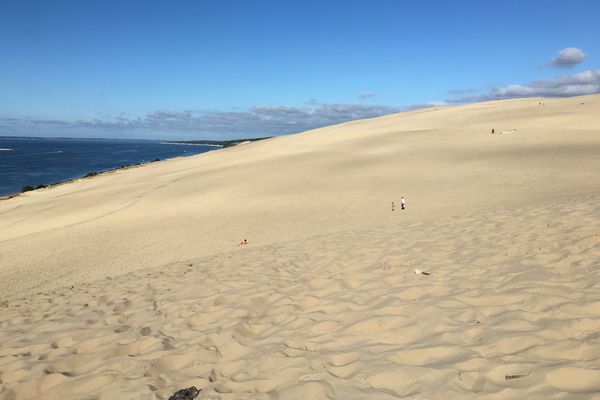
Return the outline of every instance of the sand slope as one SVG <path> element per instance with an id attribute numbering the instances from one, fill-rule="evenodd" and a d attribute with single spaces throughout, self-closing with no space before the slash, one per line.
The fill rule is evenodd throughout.
<path id="1" fill-rule="evenodd" d="M 322 232 L 386 224 L 390 202 L 404 193 L 412 211 L 405 217 L 412 221 L 476 211 L 532 205 L 597 192 L 600 187 L 600 117 L 600 95 L 573 98 L 545 100 L 541 107 L 536 99 L 514 100 L 417 111 L 350 123 L 182 159 L 178 159 L 88 179 L 43 191 L 32 192 L 0 204 L 0 298 L 29 288 L 54 287 L 228 250 L 243 237 L 257 245 L 306 237 Z M 493 127 L 498 131 L 516 128 L 516 135 L 489 135 Z"/>
<path id="2" fill-rule="evenodd" d="M 0 202 L 0 399 L 166 398 L 177 389 L 192 384 L 204 388 L 201 398 L 245 399 L 474 398 L 600 399 L 600 207 L 600 95 L 566 99 L 505 101 L 418 111 L 347 124 L 101 176 Z M 389 204 L 404 194 L 409 209 L 391 212 Z M 517 129 L 515 134 L 490 135 L 491 127 L 498 131 Z M 235 245 L 244 236 L 251 242 L 243 248 Z M 414 269 L 426 270 L 432 275 L 415 275 Z"/>
<path id="3" fill-rule="evenodd" d="M 203 398 L 240 399 L 298 399 L 486 398 L 589 399 L 600 391 L 600 268 L 600 208 L 596 202 L 583 202 L 574 207 L 569 203 L 546 208 L 515 209 L 517 216 L 504 212 L 445 219 L 432 224 L 415 223 L 403 226 L 402 233 L 388 228 L 323 235 L 298 242 L 241 248 L 231 253 L 197 259 L 31 296 L 2 310 L 0 365 L 4 399 L 57 399 L 166 398 L 177 389 L 191 385 L 204 388 Z M 414 274 L 416 268 L 430 272 L 429 276 Z"/>

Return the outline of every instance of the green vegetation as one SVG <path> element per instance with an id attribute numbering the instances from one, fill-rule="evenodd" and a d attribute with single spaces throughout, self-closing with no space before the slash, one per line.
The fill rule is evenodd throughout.
<path id="1" fill-rule="evenodd" d="M 164 143 L 175 144 L 179 144 L 200 145 L 205 145 L 222 146 L 223 148 L 232 147 L 244 142 L 250 141 L 250 142 L 254 141 L 258 141 L 271 138 L 272 137 L 262 137 L 260 138 L 250 138 L 230 140 L 221 141 L 213 140 L 202 140 L 180 141 L 169 141 Z"/>
<path id="2" fill-rule="evenodd" d="M 48 187 L 47 185 L 41 184 L 36 187 L 35 187 L 28 185 L 22 187 L 20 192 L 23 193 L 30 191 L 41 189 Z"/>

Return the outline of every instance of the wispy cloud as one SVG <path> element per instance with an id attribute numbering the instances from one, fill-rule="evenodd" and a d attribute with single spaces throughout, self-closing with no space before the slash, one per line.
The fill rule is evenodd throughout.
<path id="1" fill-rule="evenodd" d="M 361 93 L 359 96 L 359 98 L 365 100 L 363 99 L 371 98 L 376 96 L 376 94 L 370 91 L 368 91 Z"/>
<path id="2" fill-rule="evenodd" d="M 120 116 L 101 119 L 92 119 L 71 121 L 5 118 L 0 120 L 0 135 L 71 136 L 139 137 L 174 138 L 231 138 L 255 136 L 267 136 L 293 133 L 352 120 L 375 117 L 401 111 L 403 108 L 378 105 L 354 104 L 320 104 L 310 107 L 282 106 L 258 106 L 242 111 L 191 111 L 159 110 L 149 113 L 143 117 L 134 117 Z"/>
<path id="3" fill-rule="evenodd" d="M 587 56 L 581 49 L 575 48 L 566 48 L 559 51 L 557 55 L 551 60 L 550 59 L 549 65 L 558 68 L 571 68 L 579 64 L 585 60 Z"/>
<path id="4" fill-rule="evenodd" d="M 595 94 L 600 93 L 600 69 L 581 72 L 573 75 L 563 76 L 545 80 L 538 80 L 522 85 L 518 84 L 514 84 L 503 87 L 493 88 L 486 93 L 474 96 L 464 96 L 447 100 L 452 103 L 460 103 L 526 97 L 564 97 L 582 95 Z"/>
<path id="5" fill-rule="evenodd" d="M 478 90 L 474 89 L 464 88 L 466 89 L 454 89 L 447 91 L 448 94 L 453 95 L 463 95 L 470 94 L 478 92 Z"/>

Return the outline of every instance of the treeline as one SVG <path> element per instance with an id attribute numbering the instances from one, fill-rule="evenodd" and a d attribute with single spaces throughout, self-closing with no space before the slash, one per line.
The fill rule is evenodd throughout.
<path id="1" fill-rule="evenodd" d="M 185 144 L 202 145 L 206 145 L 221 146 L 224 148 L 235 146 L 241 143 L 250 141 L 250 142 L 254 141 L 258 141 L 271 138 L 272 137 L 261 137 L 259 138 L 250 138 L 230 140 L 221 141 L 215 140 L 201 140 L 179 141 L 168 141 L 164 143 L 173 144 Z"/>

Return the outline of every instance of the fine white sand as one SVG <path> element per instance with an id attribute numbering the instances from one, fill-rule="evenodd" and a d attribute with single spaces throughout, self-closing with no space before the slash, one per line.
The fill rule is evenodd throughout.
<path id="1" fill-rule="evenodd" d="M 429 109 L 354 122 L 116 172 L 24 194 L 0 203 L 0 399 L 165 399 L 179 388 L 196 385 L 206 399 L 377 399 L 410 398 L 581 399 L 600 398 L 600 116 L 600 95 L 561 99 L 525 99 Z M 399 210 L 400 195 L 406 198 L 407 210 Z"/>

